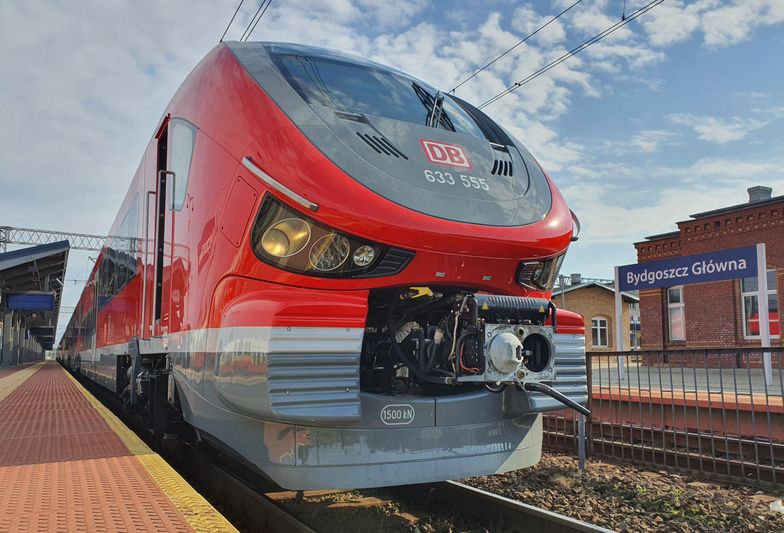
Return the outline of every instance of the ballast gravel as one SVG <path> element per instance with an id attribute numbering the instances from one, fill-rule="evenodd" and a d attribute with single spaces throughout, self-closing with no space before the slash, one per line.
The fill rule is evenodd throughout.
<path id="1" fill-rule="evenodd" d="M 538 466 L 505 474 L 467 479 L 464 483 L 539 507 L 620 532 L 784 532 L 784 513 L 770 510 L 770 503 L 784 496 L 784 486 L 763 491 L 752 487 L 728 485 L 664 471 L 650 470 L 636 466 L 587 460 L 585 473 L 579 472 L 577 459 L 572 456 L 544 453 Z"/>

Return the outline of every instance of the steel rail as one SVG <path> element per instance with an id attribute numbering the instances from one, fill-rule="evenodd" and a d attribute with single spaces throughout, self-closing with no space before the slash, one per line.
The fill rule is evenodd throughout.
<path id="1" fill-rule="evenodd" d="M 563 515 L 461 483 L 453 481 L 418 486 L 415 488 L 424 489 L 430 492 L 430 498 L 434 498 L 460 513 L 470 515 L 476 518 L 500 517 L 515 531 L 534 531 L 538 533 L 613 533 L 611 530 Z"/>
<path id="2" fill-rule="evenodd" d="M 197 452 L 193 452 L 188 460 L 189 465 L 188 469 L 194 475 L 202 479 L 204 483 L 212 488 L 219 487 L 222 494 L 219 503 L 230 502 L 233 507 L 240 508 L 246 517 L 247 525 L 252 525 L 252 530 L 306 533 L 317 533 L 267 496 L 259 491 L 259 487 L 255 486 L 238 475 L 223 464 L 210 462 L 202 455 Z"/>

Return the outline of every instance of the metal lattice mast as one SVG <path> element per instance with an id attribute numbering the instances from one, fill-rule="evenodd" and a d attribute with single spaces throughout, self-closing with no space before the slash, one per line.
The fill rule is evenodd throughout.
<path id="1" fill-rule="evenodd" d="M 65 240 L 69 241 L 71 249 L 78 250 L 100 251 L 107 237 L 99 235 L 66 232 L 4 226 L 0 226 L 0 247 L 4 253 L 8 244 L 35 245 L 40 245 Z"/>

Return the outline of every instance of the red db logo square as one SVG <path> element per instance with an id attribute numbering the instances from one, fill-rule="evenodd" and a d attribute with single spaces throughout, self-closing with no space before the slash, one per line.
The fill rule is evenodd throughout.
<path id="1" fill-rule="evenodd" d="M 472 165 L 464 148 L 460 146 L 426 139 L 420 139 L 420 143 L 427 158 L 430 162 L 437 164 L 457 167 L 465 169 L 471 169 Z"/>

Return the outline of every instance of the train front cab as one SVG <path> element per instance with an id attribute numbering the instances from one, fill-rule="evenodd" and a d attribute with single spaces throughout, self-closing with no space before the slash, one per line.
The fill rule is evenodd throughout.
<path id="1" fill-rule="evenodd" d="M 363 391 L 360 369 L 368 307 L 368 291 L 330 292 L 282 286 L 240 278 L 227 278 L 219 286 L 221 327 L 204 335 L 204 357 L 173 357 L 185 418 L 208 436 L 215 436 L 280 485 L 289 489 L 342 488 L 399 485 L 498 473 L 534 465 L 540 460 L 542 439 L 542 411 L 565 408 L 563 404 L 541 393 L 521 391 L 512 386 L 497 394 L 481 388 L 468 393 L 439 396 L 404 394 L 381 394 Z M 559 310 L 557 330 L 553 335 L 555 380 L 549 384 L 582 405 L 587 401 L 583 320 L 576 314 Z M 269 326 L 247 323 L 251 317 L 270 316 Z M 203 342 L 193 337 L 187 341 L 192 345 Z"/>

